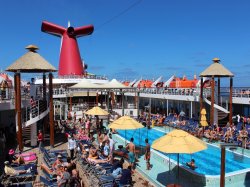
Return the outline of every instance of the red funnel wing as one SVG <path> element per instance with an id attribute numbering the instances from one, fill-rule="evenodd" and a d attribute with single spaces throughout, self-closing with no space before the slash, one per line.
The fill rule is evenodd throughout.
<path id="1" fill-rule="evenodd" d="M 42 24 L 41 30 L 44 32 L 57 36 L 62 36 L 63 34 L 66 30 L 64 27 L 58 25 L 45 21 L 43 21 Z"/>
<path id="2" fill-rule="evenodd" d="M 93 25 L 90 25 L 86 26 L 78 27 L 74 29 L 75 31 L 75 36 L 78 37 L 84 36 L 92 34 L 94 30 L 94 26 Z"/>

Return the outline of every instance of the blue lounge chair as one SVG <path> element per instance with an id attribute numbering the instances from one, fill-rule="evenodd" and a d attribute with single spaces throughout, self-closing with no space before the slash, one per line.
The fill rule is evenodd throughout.
<path id="1" fill-rule="evenodd" d="M 40 177 L 40 182 L 42 182 L 45 186 L 52 187 L 57 187 L 58 186 L 56 182 L 52 182 L 46 179 L 45 177 L 41 176 Z"/>

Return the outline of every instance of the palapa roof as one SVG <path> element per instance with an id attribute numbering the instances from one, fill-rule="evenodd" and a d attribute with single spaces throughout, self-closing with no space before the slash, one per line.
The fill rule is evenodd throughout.
<path id="1" fill-rule="evenodd" d="M 17 72 L 34 73 L 49 72 L 53 72 L 57 71 L 55 67 L 48 62 L 41 56 L 35 51 L 39 49 L 37 46 L 33 45 L 30 45 L 25 48 L 29 51 L 27 53 L 22 56 L 18 59 L 5 70 L 8 71 L 13 72 Z"/>
<path id="2" fill-rule="evenodd" d="M 200 77 L 213 77 L 211 76 L 218 77 L 233 77 L 234 75 L 233 73 L 226 68 L 221 64 L 220 63 L 219 64 L 220 60 L 221 59 L 215 58 L 213 59 L 213 63 L 206 69 L 200 74 Z"/>
<path id="3" fill-rule="evenodd" d="M 82 81 L 68 88 L 75 89 L 96 89 L 101 88 L 96 84 L 92 83 L 91 81 L 87 79 L 83 79 Z"/>
<path id="4" fill-rule="evenodd" d="M 123 84 L 115 79 L 112 79 L 111 81 L 105 84 L 100 85 L 100 88 L 111 89 L 123 89 L 130 88 L 130 87 Z"/>

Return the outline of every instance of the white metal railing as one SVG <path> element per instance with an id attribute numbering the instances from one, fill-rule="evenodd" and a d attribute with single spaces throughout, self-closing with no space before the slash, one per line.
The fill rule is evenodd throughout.
<path id="1" fill-rule="evenodd" d="M 15 92 L 14 88 L 7 88 L 5 89 L 0 91 L 0 103 L 2 103 L 9 102 L 10 100 L 14 102 L 15 98 Z M 30 97 L 30 95 L 29 90 L 25 87 L 21 87 L 21 99 L 26 99 Z"/>
<path id="2" fill-rule="evenodd" d="M 48 107 L 48 102 L 45 100 L 36 100 L 29 105 L 31 106 L 26 107 L 23 114 L 23 118 L 22 118 L 24 123 L 32 119 L 33 118 L 35 118 L 41 114 L 46 111 L 49 106 Z"/>
<path id="3" fill-rule="evenodd" d="M 53 78 L 68 79 L 83 79 L 81 78 L 88 79 L 92 79 L 103 80 L 107 80 L 109 79 L 105 76 L 97 75 L 86 75 L 82 76 L 78 75 L 69 75 L 61 76 L 53 75 Z M 41 79 L 44 77 L 42 76 L 36 76 L 36 79 Z"/>
<path id="4" fill-rule="evenodd" d="M 233 89 L 233 97 L 239 97 L 250 98 L 250 88 L 242 88 L 238 89 Z"/>

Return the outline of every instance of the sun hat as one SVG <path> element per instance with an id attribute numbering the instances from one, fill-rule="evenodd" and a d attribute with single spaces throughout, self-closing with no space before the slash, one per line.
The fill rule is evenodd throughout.
<path id="1" fill-rule="evenodd" d="M 9 151 L 9 155 L 11 155 L 15 153 L 14 149 L 10 149 Z"/>
<path id="2" fill-rule="evenodd" d="M 62 156 L 60 154 L 56 157 L 58 158 L 62 158 Z"/>
<path id="3" fill-rule="evenodd" d="M 5 165 L 9 165 L 9 161 L 5 161 L 4 163 Z"/>

